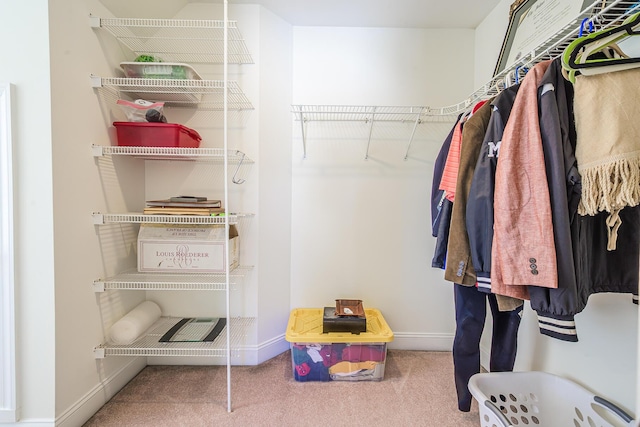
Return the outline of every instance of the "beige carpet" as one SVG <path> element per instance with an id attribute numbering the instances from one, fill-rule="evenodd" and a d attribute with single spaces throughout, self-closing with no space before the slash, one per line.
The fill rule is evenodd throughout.
<path id="1" fill-rule="evenodd" d="M 227 413 L 226 392 L 226 366 L 148 366 L 86 423 L 84 427 L 135 426 L 291 426 L 372 427 L 376 426 L 475 427 L 481 425 L 475 401 L 469 414 L 457 411 L 451 353 L 388 350 L 384 380 L 377 382 L 298 382 L 293 378 L 290 352 L 286 352 L 258 366 L 244 366 L 232 367 L 232 413 Z"/>

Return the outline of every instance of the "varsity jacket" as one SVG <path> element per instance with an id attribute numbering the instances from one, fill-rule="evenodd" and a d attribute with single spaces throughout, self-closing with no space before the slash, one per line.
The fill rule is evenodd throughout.
<path id="1" fill-rule="evenodd" d="M 520 85 L 518 84 L 507 88 L 498 95 L 491 104 L 492 111 L 488 126 L 476 165 L 470 189 L 466 210 L 466 223 L 469 240 L 472 263 L 476 272 L 478 289 L 485 292 L 491 292 L 491 281 L 490 277 L 491 265 L 491 252 L 493 237 L 493 210 L 495 170 L 499 155 L 500 146 L 505 125 L 509 117 L 517 93 Z"/>
<path id="2" fill-rule="evenodd" d="M 456 193 L 453 205 L 447 252 L 447 261 L 444 276 L 446 280 L 459 284 L 470 286 L 474 286 L 476 282 L 476 275 L 470 260 L 470 253 L 465 221 L 466 209 L 466 204 L 475 167 L 491 114 L 491 107 L 490 102 L 486 102 L 465 122 L 462 133 L 462 141 L 458 174 L 456 184 Z"/>
<path id="3" fill-rule="evenodd" d="M 572 111 L 573 86 L 562 77 L 562 66 L 559 58 L 551 63 L 538 86 L 539 100 L 539 120 L 553 223 L 553 235 L 555 244 L 558 281 L 557 290 L 532 286 L 529 291 L 532 308 L 538 313 L 539 328 L 542 334 L 567 341 L 577 341 L 577 337 L 573 315 L 579 309 L 571 221 L 571 217 L 575 218 L 576 209 L 579 199 L 580 181 L 575 156 L 575 128 Z"/>
<path id="4" fill-rule="evenodd" d="M 544 61 L 537 64 L 527 73 L 521 85 L 503 135 L 495 178 L 494 209 L 494 232 L 491 262 L 491 288 L 494 293 L 529 300 L 528 285 L 556 288 L 558 280 L 550 203 L 538 118 L 538 85 L 551 61 Z"/>
<path id="5" fill-rule="evenodd" d="M 542 288 L 534 286 L 529 288 L 531 306 L 538 314 L 539 327 L 542 334 L 565 341 L 578 341 L 574 317 L 584 309 L 591 294 L 603 292 L 632 293 L 637 303 L 638 287 L 638 265 L 640 241 L 640 208 L 624 208 L 620 216 L 629 223 L 619 229 L 619 248 L 615 251 L 607 251 L 606 212 L 593 216 L 577 216 L 577 208 L 580 197 L 581 183 L 575 155 L 576 132 L 572 109 L 573 103 L 573 86 L 563 78 L 560 59 L 556 59 L 549 67 L 539 85 L 540 126 L 554 227 L 553 232 L 556 250 L 558 281 L 558 289 Z"/>

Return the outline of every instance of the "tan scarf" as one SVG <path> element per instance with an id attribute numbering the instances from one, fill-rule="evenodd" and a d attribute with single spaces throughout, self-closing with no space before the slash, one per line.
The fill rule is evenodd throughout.
<path id="1" fill-rule="evenodd" d="M 583 75 L 577 76 L 575 84 L 574 110 L 577 135 L 576 156 L 579 171 L 582 178 L 582 195 L 578 210 L 579 215 L 593 215 L 605 211 L 611 213 L 607 219 L 608 235 L 608 250 L 615 250 L 617 240 L 617 233 L 622 221 L 619 216 L 619 211 L 625 207 L 640 205 L 640 68 L 587 76 Z"/>

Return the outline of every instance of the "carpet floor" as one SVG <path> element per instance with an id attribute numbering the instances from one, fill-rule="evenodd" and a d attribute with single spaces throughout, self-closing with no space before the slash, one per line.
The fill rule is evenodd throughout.
<path id="1" fill-rule="evenodd" d="M 184 426 L 188 427 L 213 426 L 315 426 L 350 427 L 367 426 L 476 427 L 481 424 L 475 400 L 469 413 L 458 412 L 453 376 L 451 352 L 437 352 L 388 350 L 383 381 L 335 382 L 298 382 L 293 378 L 290 351 L 283 353 L 257 366 L 235 366 L 231 368 L 232 400 L 232 412 L 227 412 L 226 391 L 226 366 L 147 366 L 95 414 L 83 427 Z"/>

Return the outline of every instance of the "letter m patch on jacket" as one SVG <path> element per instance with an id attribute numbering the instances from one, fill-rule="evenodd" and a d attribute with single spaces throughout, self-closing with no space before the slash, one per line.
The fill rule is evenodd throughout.
<path id="1" fill-rule="evenodd" d="M 501 143 L 501 141 L 496 141 L 498 142 L 488 142 L 488 157 L 492 158 L 495 157 L 499 157 L 499 151 Z"/>

